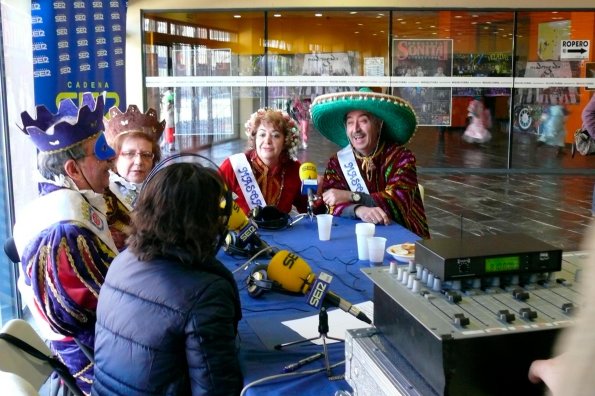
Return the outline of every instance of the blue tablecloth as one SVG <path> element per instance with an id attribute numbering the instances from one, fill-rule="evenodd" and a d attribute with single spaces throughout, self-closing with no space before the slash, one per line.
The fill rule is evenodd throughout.
<path id="1" fill-rule="evenodd" d="M 270 336 L 283 342 L 300 339 L 297 334 L 279 323 L 283 321 L 317 314 L 316 310 L 308 305 L 305 297 L 268 292 L 258 298 L 251 298 L 246 291 L 245 280 L 251 271 L 239 270 L 235 275 L 240 289 L 243 317 L 239 325 L 241 343 L 240 352 L 246 384 L 267 377 L 282 373 L 285 366 L 318 352 L 322 352 L 322 346 L 306 343 L 276 351 L 260 338 Z M 322 271 L 333 275 L 331 290 L 354 304 L 372 299 L 373 284 L 361 273 L 360 268 L 369 265 L 368 261 L 358 261 L 357 256 L 355 225 L 358 221 L 334 217 L 330 241 L 319 241 L 316 222 L 306 218 L 289 228 L 277 231 L 259 230 L 259 235 L 273 247 L 288 250 L 302 257 L 317 275 Z M 251 387 L 246 394 L 261 395 L 273 394 L 294 395 L 312 394 L 323 395 L 332 395 L 338 390 L 352 390 L 344 379 L 330 380 L 323 371 L 312 375 L 284 378 Z M 393 244 L 417 241 L 418 236 L 398 225 L 376 226 L 376 236 L 387 237 L 387 247 Z M 329 358 L 331 364 L 344 360 L 344 343 L 329 344 Z M 217 257 L 233 272 L 247 259 L 227 255 L 221 251 Z M 299 371 L 325 367 L 322 359 L 303 367 Z M 332 374 L 339 377 L 344 373 L 344 364 L 333 369 Z M 269 258 L 258 258 L 257 263 L 268 264 Z M 386 254 L 384 262 L 386 266 L 392 258 Z M 328 326 L 332 329 L 333 324 L 330 320 Z"/>

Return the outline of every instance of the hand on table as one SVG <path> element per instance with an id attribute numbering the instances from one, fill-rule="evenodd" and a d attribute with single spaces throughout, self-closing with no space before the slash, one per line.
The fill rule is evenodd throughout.
<path id="1" fill-rule="evenodd" d="M 359 206 L 355 211 L 355 213 L 359 218 L 365 222 L 376 224 L 383 224 L 387 225 L 391 222 L 389 217 L 381 208 L 377 207 L 373 207 Z"/>

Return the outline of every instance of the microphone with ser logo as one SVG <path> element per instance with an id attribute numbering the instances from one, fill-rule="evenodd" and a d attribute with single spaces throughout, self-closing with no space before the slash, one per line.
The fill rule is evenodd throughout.
<path id="1" fill-rule="evenodd" d="M 229 249 L 232 244 L 231 241 L 227 247 L 227 251 L 233 253 L 241 253 L 248 256 L 265 249 L 269 249 L 271 251 L 270 255 L 274 254 L 271 247 L 259 237 L 257 231 L 258 229 L 251 219 L 249 219 L 235 201 L 232 201 L 232 207 L 228 222 L 228 229 L 236 233 L 237 237 L 233 243 L 234 249 Z"/>
<path id="2" fill-rule="evenodd" d="M 372 322 L 365 313 L 361 311 L 351 303 L 329 290 L 329 275 L 322 273 L 320 281 L 312 271 L 309 265 L 299 256 L 286 250 L 281 250 L 274 255 L 267 268 L 267 277 L 283 289 L 295 293 L 307 294 L 310 289 L 314 287 L 314 291 L 309 295 L 308 304 L 319 307 L 321 302 L 329 306 L 335 306 L 370 325 Z"/>
<path id="3" fill-rule="evenodd" d="M 301 193 L 308 196 L 308 213 L 312 218 L 313 214 L 314 202 L 316 199 L 316 194 L 318 187 L 318 181 L 317 168 L 315 164 L 311 162 L 306 162 L 301 165 L 299 169 L 299 177 L 302 182 L 301 187 Z"/>

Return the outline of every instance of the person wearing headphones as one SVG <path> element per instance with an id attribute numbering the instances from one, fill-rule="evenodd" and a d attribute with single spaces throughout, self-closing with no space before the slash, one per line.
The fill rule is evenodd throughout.
<path id="1" fill-rule="evenodd" d="M 217 170 L 194 163 L 184 162 L 183 155 L 173 161 L 158 166 L 147 179 L 133 212 L 128 246 L 112 263 L 98 298 L 95 349 L 95 378 L 92 391 L 94 395 L 110 395 L 135 396 L 159 394 L 194 395 L 238 395 L 244 385 L 236 346 L 237 327 L 242 314 L 237 286 L 231 273 L 215 256 L 227 231 L 232 202 L 226 187 Z M 226 202 L 225 209 L 220 208 L 223 196 Z"/>
<path id="2" fill-rule="evenodd" d="M 328 161 L 322 183 L 322 199 L 335 216 L 358 218 L 366 222 L 377 224 L 388 224 L 395 221 L 423 238 L 430 237 L 425 211 L 418 184 L 415 157 L 411 151 L 404 146 L 414 134 L 417 124 L 416 116 L 409 103 L 398 97 L 372 92 L 368 87 L 356 92 L 342 92 L 322 95 L 315 98 L 311 110 L 314 126 L 328 139 L 343 148 Z"/>
<path id="3" fill-rule="evenodd" d="M 148 174 L 161 159 L 161 151 L 158 144 L 165 127 L 165 120 L 160 122 L 157 117 L 157 112 L 151 108 L 145 113 L 141 112 L 136 105 L 129 105 L 127 111 L 123 114 L 116 105 L 109 110 L 110 119 L 104 119 L 106 137 L 109 144 L 116 151 L 116 157 L 113 168 L 110 174 L 110 186 L 105 196 L 108 207 L 108 223 L 117 246 L 120 251 L 124 249 L 131 212 L 144 181 Z"/>
<path id="4" fill-rule="evenodd" d="M 109 184 L 109 171 L 115 152 L 109 147 L 103 133 L 104 97 L 100 96 L 95 100 L 92 93 L 83 93 L 80 108 L 69 99 L 61 101 L 57 113 L 53 114 L 44 106 L 37 106 L 35 119 L 25 111 L 21 115 L 24 130 L 38 149 L 38 189 L 40 196 L 26 206 L 14 225 L 13 236 L 22 265 L 18 285 L 22 296 L 44 338 L 49 340 L 52 349 L 66 365 L 84 394 L 89 394 L 93 378 L 93 365 L 75 341 L 92 350 L 94 343 L 95 310 L 99 291 L 111 262 L 118 252 L 107 225 L 106 204 L 103 195 Z"/>
<path id="5" fill-rule="evenodd" d="M 298 212 L 305 213 L 307 204 L 307 196 L 301 194 L 301 181 L 299 175 L 300 162 L 296 158 L 299 141 L 299 129 L 295 121 L 286 112 L 269 108 L 261 108 L 250 116 L 245 125 L 245 130 L 252 147 L 244 153 L 235 154 L 223 161 L 220 167 L 221 174 L 235 196 L 237 204 L 247 214 L 257 207 L 273 206 L 283 213 L 289 213 L 294 205 Z"/>

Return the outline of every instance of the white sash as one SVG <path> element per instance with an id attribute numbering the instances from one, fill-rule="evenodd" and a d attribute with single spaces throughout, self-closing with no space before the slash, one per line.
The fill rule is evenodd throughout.
<path id="1" fill-rule="evenodd" d="M 355 158 L 352 147 L 349 145 L 341 150 L 337 153 L 338 160 L 344 176 L 348 183 L 349 187 L 352 192 L 361 192 L 369 195 L 369 192 L 360 171 Z"/>
<path id="2" fill-rule="evenodd" d="M 41 197 L 30 203 L 24 211 L 22 216 L 14 226 L 13 237 L 20 256 L 28 244 L 41 232 L 53 224 L 63 221 L 70 221 L 80 223 L 100 238 L 114 253 L 118 252 L 108 227 L 106 216 L 88 203 L 80 192 L 70 189 L 62 188 Z"/>
<path id="3" fill-rule="evenodd" d="M 229 158 L 237 180 L 240 185 L 243 195 L 250 209 L 253 209 L 258 206 L 262 207 L 266 206 L 266 202 L 262 193 L 256 181 L 256 179 L 249 164 L 245 154 L 241 153 L 233 155 Z"/>

